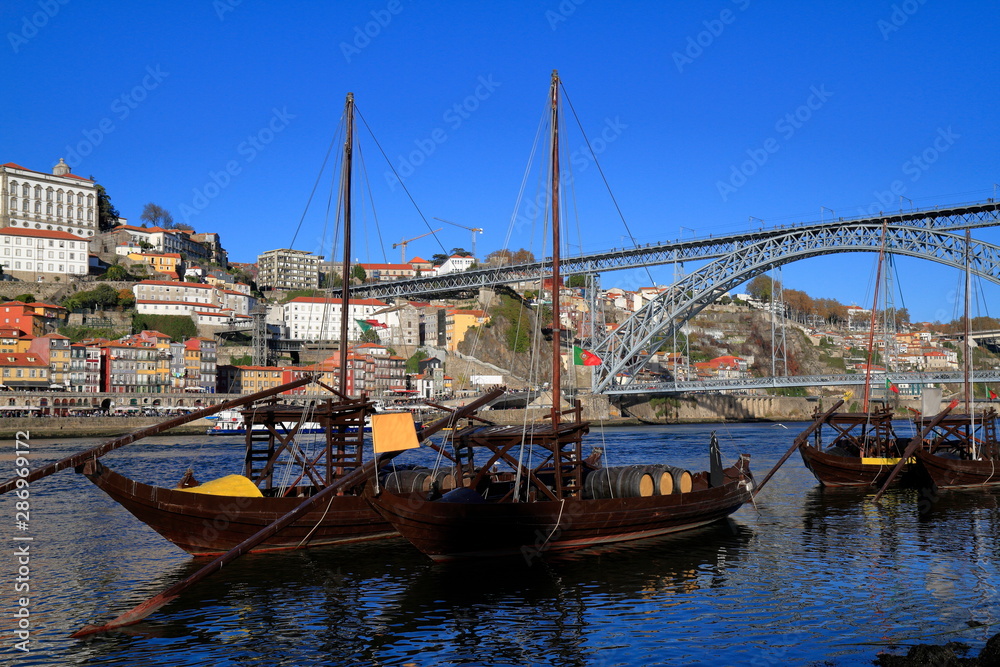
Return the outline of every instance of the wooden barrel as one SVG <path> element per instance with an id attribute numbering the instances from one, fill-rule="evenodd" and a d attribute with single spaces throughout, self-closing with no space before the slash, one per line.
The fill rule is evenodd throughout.
<path id="1" fill-rule="evenodd" d="M 436 482 L 440 491 L 445 492 L 456 488 L 456 479 L 454 470 L 450 468 L 440 468 L 431 475 L 431 482 Z"/>
<path id="2" fill-rule="evenodd" d="M 672 466 L 664 466 L 666 470 L 671 476 L 673 480 L 673 493 L 687 493 L 691 491 L 693 482 L 691 473 L 684 469 Z"/>
<path id="3" fill-rule="evenodd" d="M 659 464 L 645 466 L 653 481 L 654 495 L 672 495 L 674 488 L 674 482 L 672 474 L 667 470 L 668 466 Z"/>
<path id="4" fill-rule="evenodd" d="M 601 468 L 590 473 L 585 480 L 584 491 L 586 497 L 598 499 L 634 497 L 648 497 L 654 495 L 654 485 L 653 478 L 647 470 L 647 466 L 639 465 Z"/>
<path id="5" fill-rule="evenodd" d="M 386 490 L 396 493 L 421 492 L 425 492 L 429 490 L 431 482 L 431 476 L 426 470 L 404 470 L 390 473 L 385 478 L 383 483 Z"/>

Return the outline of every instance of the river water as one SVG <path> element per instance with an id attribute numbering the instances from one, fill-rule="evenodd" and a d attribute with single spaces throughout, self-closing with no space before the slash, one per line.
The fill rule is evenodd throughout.
<path id="1" fill-rule="evenodd" d="M 518 563 L 434 564 L 400 538 L 365 544 L 244 557 L 142 623 L 115 634 L 74 641 L 67 636 L 85 624 L 105 621 L 194 572 L 200 563 L 171 545 L 70 469 L 31 484 L 29 530 L 16 529 L 14 494 L 0 496 L 0 664 L 23 665 L 485 665 L 703 665 L 869 664 L 880 650 L 901 653 L 914 643 L 964 642 L 975 652 L 1000 628 L 997 550 L 1000 528 L 999 495 L 959 492 L 924 497 L 913 491 L 890 492 L 878 507 L 866 493 L 821 491 L 796 453 L 756 499 L 723 524 L 677 536 L 578 553 L 528 567 Z M 607 463 L 662 462 L 704 470 L 710 432 L 717 429 L 726 463 L 747 451 L 759 481 L 804 425 L 791 424 L 781 425 L 705 425 L 596 429 L 587 442 L 605 446 Z M 131 445 L 105 457 L 110 466 L 141 481 L 172 486 L 190 466 L 200 480 L 240 471 L 241 438 L 164 436 Z M 14 649 L 20 594 L 13 589 L 19 565 L 13 551 L 30 535 L 30 651 Z M 30 440 L 32 468 L 95 444 L 100 440 Z M 0 451 L 0 478 L 13 475 L 14 442 L 6 441 Z"/>

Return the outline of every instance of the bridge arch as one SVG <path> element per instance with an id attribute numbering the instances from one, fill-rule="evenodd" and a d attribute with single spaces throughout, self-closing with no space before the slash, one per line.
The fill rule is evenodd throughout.
<path id="1" fill-rule="evenodd" d="M 848 226 L 791 230 L 785 234 L 759 240 L 735 252 L 707 264 L 675 283 L 665 292 L 625 320 L 614 333 L 594 346 L 594 351 L 603 361 L 594 377 L 594 392 L 602 392 L 612 386 L 620 373 L 628 374 L 630 384 L 649 359 L 649 355 L 641 355 L 659 337 L 669 336 L 681 324 L 694 316 L 729 290 L 778 266 L 821 255 L 848 252 L 876 252 L 881 248 L 883 225 L 873 221 Z M 952 233 L 892 224 L 886 226 L 886 253 L 934 261 L 961 270 L 965 268 L 965 237 Z M 1000 285 L 1000 246 L 973 240 L 970 251 L 970 271 L 986 279 Z"/>

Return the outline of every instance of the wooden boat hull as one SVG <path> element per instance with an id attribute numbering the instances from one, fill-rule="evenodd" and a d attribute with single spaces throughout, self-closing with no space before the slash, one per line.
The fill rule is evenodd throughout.
<path id="1" fill-rule="evenodd" d="M 484 557 L 521 556 L 529 560 L 546 553 L 553 553 L 658 536 L 700 527 L 726 518 L 750 500 L 753 484 L 749 470 L 734 467 L 727 470 L 727 481 L 721 486 L 665 496 L 595 499 L 548 500 L 531 502 L 477 503 L 429 501 L 421 494 L 395 494 L 384 491 L 369 498 L 372 506 L 418 549 L 436 561 L 445 561 Z"/>
<path id="2" fill-rule="evenodd" d="M 1000 461 L 990 459 L 984 460 L 968 460 L 948 458 L 931 454 L 925 451 L 917 451 L 916 456 L 918 462 L 930 477 L 935 487 L 946 489 L 966 489 L 988 487 L 1000 487 Z"/>
<path id="3" fill-rule="evenodd" d="M 250 497 L 219 496 L 187 492 L 142 484 L 117 473 L 93 459 L 77 469 L 139 520 L 182 549 L 196 556 L 213 556 L 225 553 L 258 531 L 294 509 L 302 502 L 302 498 Z M 319 504 L 300 519 L 252 550 L 258 552 L 293 549 L 393 537 L 397 535 L 388 522 L 381 519 L 361 495 L 343 495 Z"/>
<path id="4" fill-rule="evenodd" d="M 844 487 L 880 487 L 889 477 L 897 459 L 891 459 L 892 463 L 873 464 L 863 463 L 860 457 L 843 456 L 824 452 L 808 444 L 803 443 L 798 447 L 805 465 L 823 486 Z M 915 477 L 915 463 L 907 463 L 902 472 L 893 482 L 893 486 L 913 484 Z"/>

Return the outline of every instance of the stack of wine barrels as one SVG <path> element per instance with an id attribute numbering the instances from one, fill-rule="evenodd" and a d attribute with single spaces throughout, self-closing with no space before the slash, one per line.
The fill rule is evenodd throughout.
<path id="1" fill-rule="evenodd" d="M 429 491 L 432 485 L 436 482 L 440 491 L 444 492 L 454 489 L 456 485 L 456 478 L 454 470 L 450 468 L 442 468 L 435 471 L 428 469 L 398 470 L 387 474 L 381 480 L 383 486 L 387 491 L 395 493 L 422 492 Z"/>
<path id="2" fill-rule="evenodd" d="M 656 495 L 670 495 L 676 493 L 688 493 L 692 487 L 692 477 L 689 471 L 666 465 L 629 465 L 624 466 L 601 468 L 590 473 L 585 479 L 584 488 L 585 497 L 596 499 L 636 497 L 648 497 Z"/>
<path id="3" fill-rule="evenodd" d="M 441 492 L 446 492 L 456 488 L 456 479 L 455 470 L 451 468 L 441 468 L 431 473 L 431 482 L 437 482 L 438 488 Z"/>
<path id="4" fill-rule="evenodd" d="M 425 470 L 402 470 L 393 472 L 385 476 L 382 482 L 385 490 L 394 493 L 425 492 L 429 490 L 432 480 L 429 471 Z"/>

